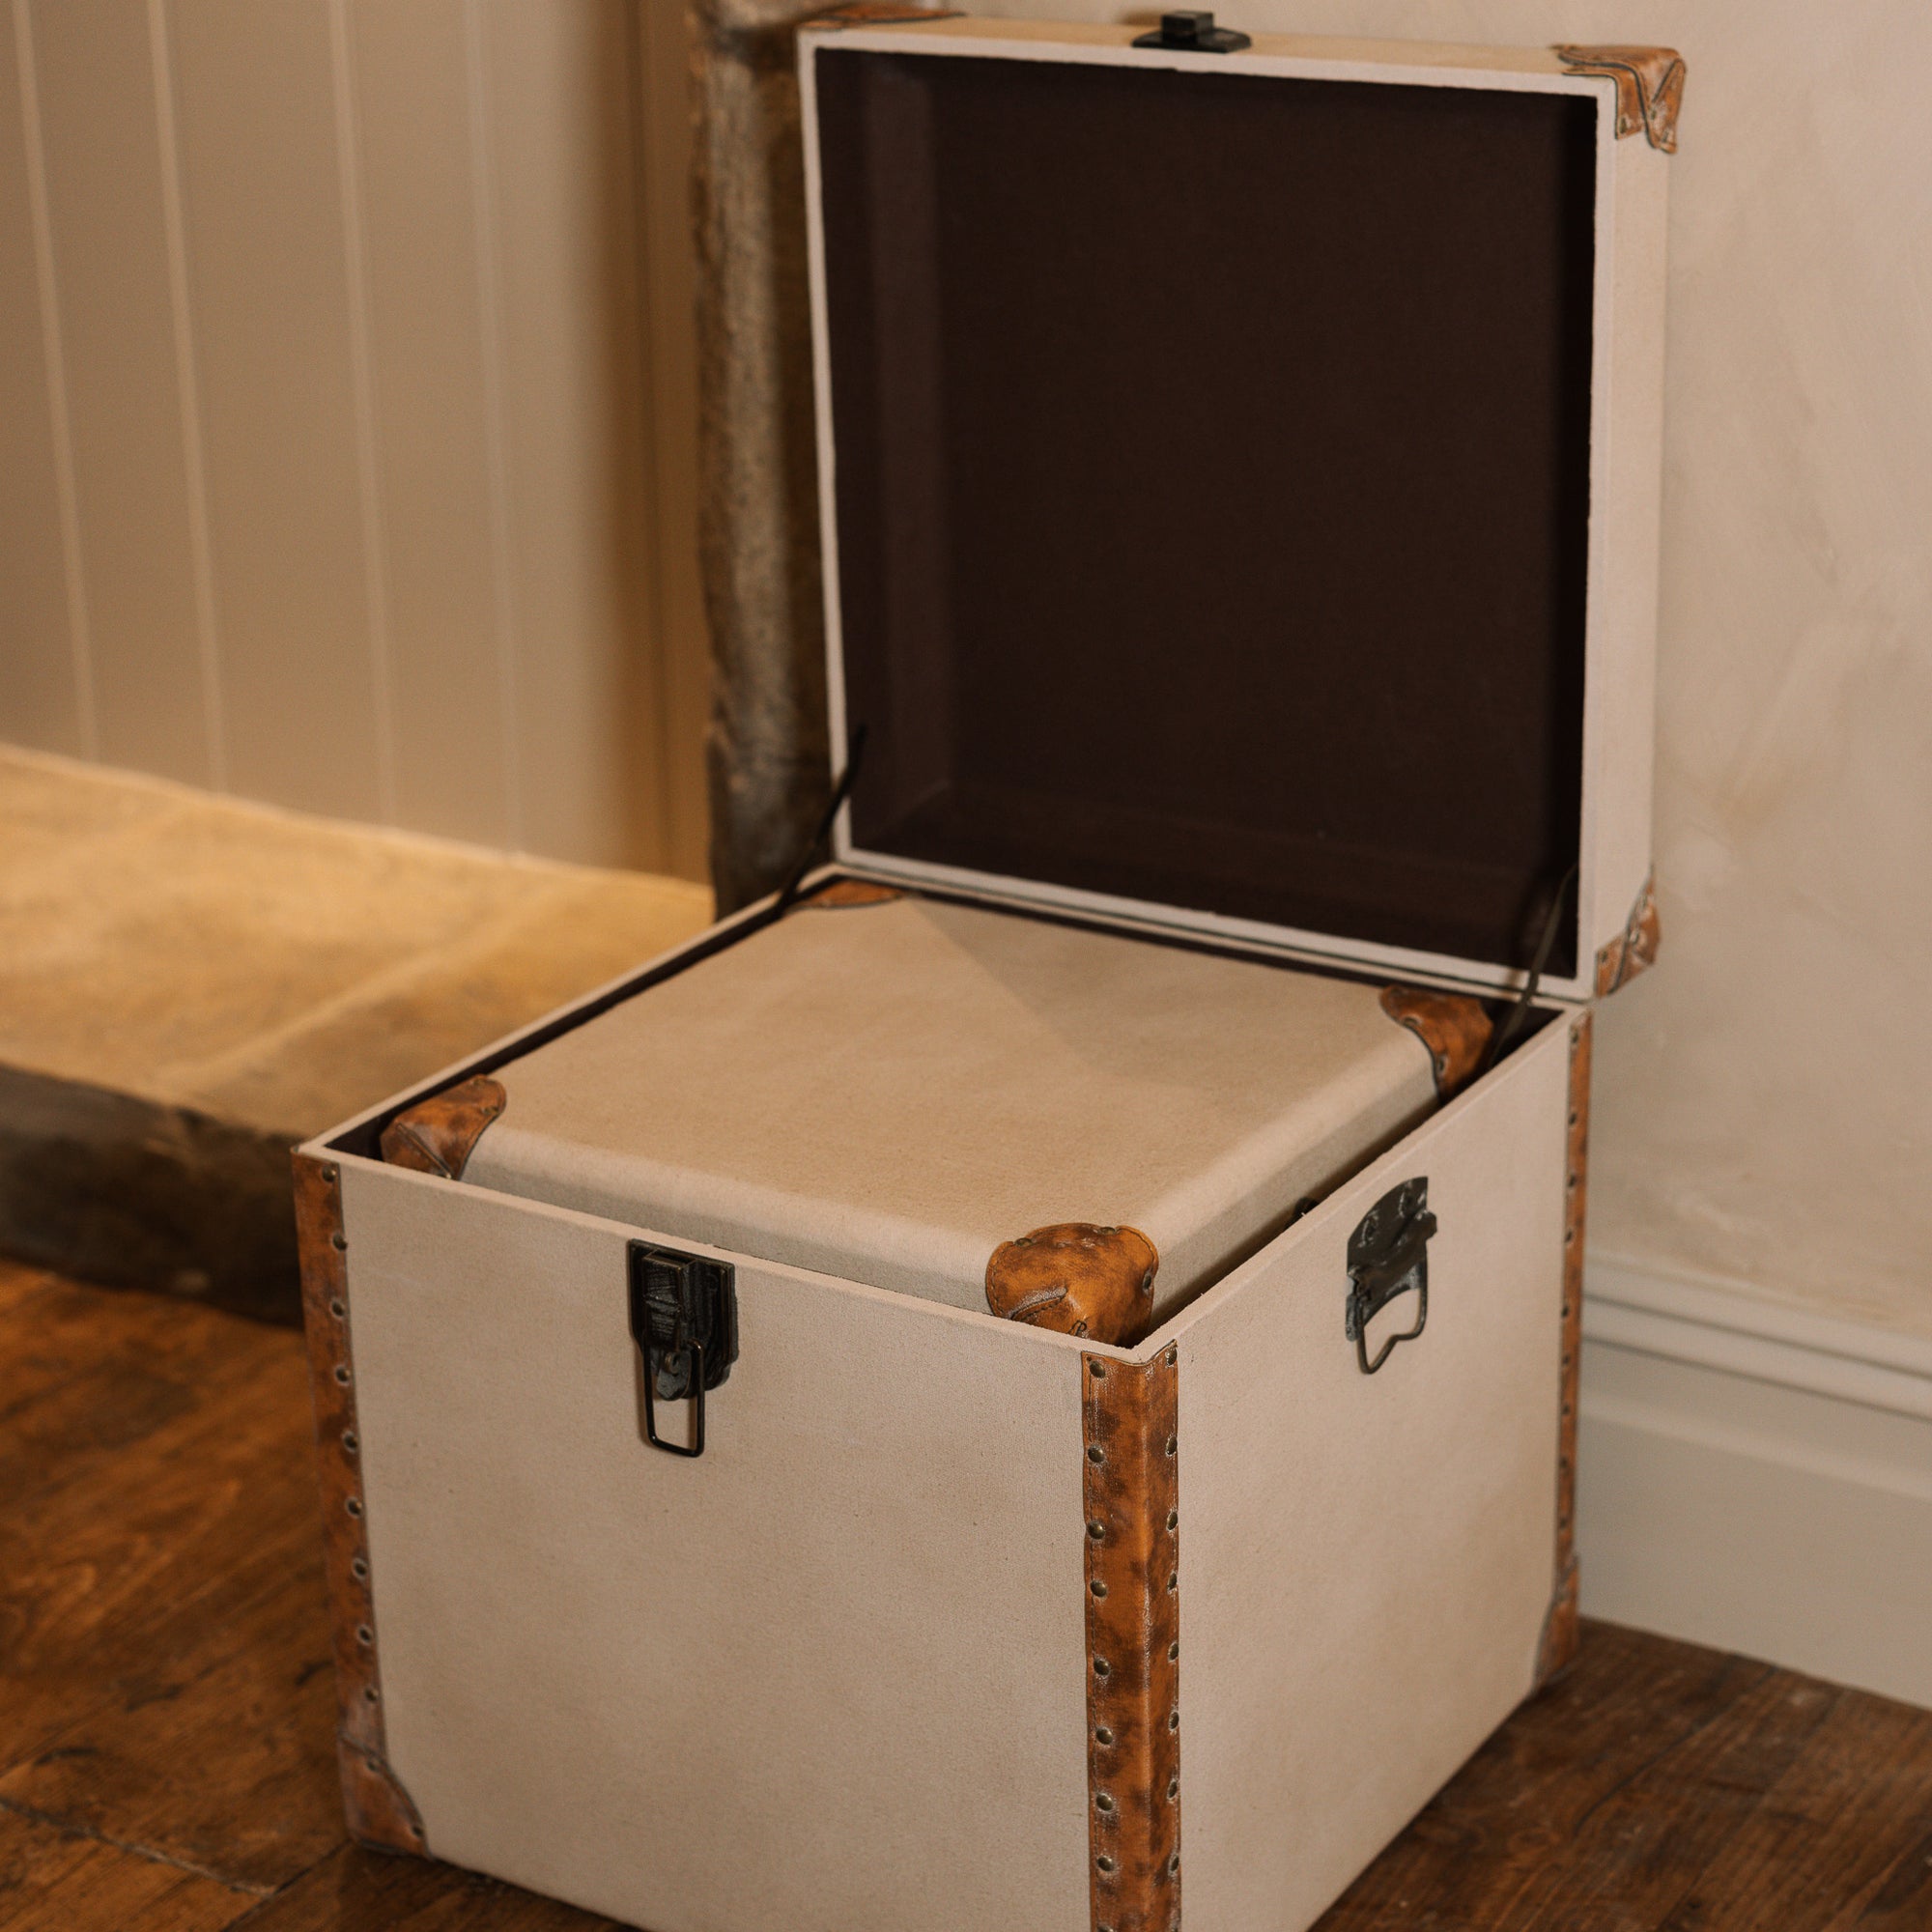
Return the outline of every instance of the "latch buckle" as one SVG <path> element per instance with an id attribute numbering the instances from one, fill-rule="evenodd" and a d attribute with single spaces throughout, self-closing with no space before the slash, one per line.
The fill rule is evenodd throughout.
<path id="1" fill-rule="evenodd" d="M 1438 1228 L 1435 1215 L 1427 1208 L 1428 1179 L 1419 1176 L 1388 1191 L 1371 1208 L 1349 1238 L 1348 1267 L 1350 1283 L 1345 1313 L 1345 1335 L 1355 1344 L 1361 1373 L 1373 1376 L 1399 1343 L 1413 1340 L 1423 1332 L 1428 1315 L 1427 1243 Z M 1367 1329 L 1374 1318 L 1396 1297 L 1412 1291 L 1419 1297 L 1413 1328 L 1387 1337 L 1372 1361 L 1368 1355 Z"/>
<path id="2" fill-rule="evenodd" d="M 705 1444 L 705 1395 L 725 1381 L 738 1352 L 735 1271 L 731 1264 L 635 1240 L 628 1247 L 628 1294 L 630 1332 L 642 1356 L 645 1433 L 651 1446 L 690 1459 L 702 1455 Z M 657 1403 L 686 1401 L 693 1403 L 691 1442 L 688 1446 L 659 1435 L 656 1419 Z"/>
<path id="3" fill-rule="evenodd" d="M 1132 42 L 1135 47 L 1224 54 L 1244 49 L 1252 44 L 1251 37 L 1236 30 L 1216 27 L 1212 12 L 1177 10 L 1163 13 L 1158 30 L 1138 37 Z"/>

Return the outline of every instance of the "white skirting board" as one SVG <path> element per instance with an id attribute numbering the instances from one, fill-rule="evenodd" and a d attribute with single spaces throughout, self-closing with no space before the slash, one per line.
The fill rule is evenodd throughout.
<path id="1" fill-rule="evenodd" d="M 1932 1341 L 1776 1304 L 1717 1281 L 1668 1273 L 1617 1257 L 1592 1257 L 1586 1279 L 1580 1409 L 1578 1529 L 1584 1613 L 1746 1654 L 1917 1704 L 1932 1706 Z"/>

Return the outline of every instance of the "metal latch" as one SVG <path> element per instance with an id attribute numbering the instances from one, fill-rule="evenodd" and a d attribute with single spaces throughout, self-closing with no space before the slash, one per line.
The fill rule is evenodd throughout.
<path id="1" fill-rule="evenodd" d="M 1215 27 L 1212 12 L 1174 11 L 1162 14 L 1159 30 L 1135 38 L 1133 45 L 1140 48 L 1155 48 L 1223 54 L 1246 48 L 1252 44 L 1251 37 L 1236 30 Z"/>
<path id="2" fill-rule="evenodd" d="M 642 1356 L 646 1437 L 652 1446 L 694 1459 L 703 1453 L 705 1437 L 705 1394 L 724 1382 L 738 1352 L 735 1269 L 726 1264 L 634 1240 L 628 1247 L 629 1329 Z M 657 1432 L 656 1404 L 687 1400 L 693 1403 L 691 1445 L 668 1440 Z"/>
<path id="3" fill-rule="evenodd" d="M 1348 1266 L 1350 1284 L 1346 1306 L 1345 1333 L 1355 1345 L 1362 1374 L 1374 1375 L 1398 1343 L 1415 1339 L 1424 1331 L 1428 1310 L 1427 1243 L 1437 1228 L 1436 1216 L 1427 1208 L 1427 1178 L 1415 1178 L 1388 1191 L 1370 1209 L 1350 1237 Z M 1413 1290 L 1418 1297 L 1413 1327 L 1386 1338 L 1373 1361 L 1368 1356 L 1367 1329 L 1374 1318 L 1395 1298 Z"/>

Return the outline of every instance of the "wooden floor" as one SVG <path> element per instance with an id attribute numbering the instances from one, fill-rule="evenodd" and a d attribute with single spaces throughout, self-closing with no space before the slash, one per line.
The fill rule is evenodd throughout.
<path id="1" fill-rule="evenodd" d="M 329 1675 L 311 1480 L 307 1402 L 297 1336 L 183 1302 L 87 1289 L 0 1264 L 0 1927 L 69 1932 L 412 1928 L 412 1932 L 563 1932 L 605 1922 L 443 1866 L 364 1854 L 346 1843 L 335 1800 Z M 1432 1932 L 1811 1932 L 1812 1927 L 1932 1932 L 1932 1716 L 1749 1662 L 1598 1625 L 1569 1679 L 1518 1715 L 1322 1921 L 1321 1932 L 1430 1927 Z"/>

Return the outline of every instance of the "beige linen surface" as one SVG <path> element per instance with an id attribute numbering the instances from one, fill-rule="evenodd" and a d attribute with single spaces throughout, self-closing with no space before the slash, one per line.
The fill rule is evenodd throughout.
<path id="1" fill-rule="evenodd" d="M 1430 1060 L 1419 1040 L 1381 1012 L 1377 986 L 987 909 L 910 897 L 878 905 L 799 911 L 499 1069 L 509 1104 L 474 1151 L 465 1180 L 744 1253 L 965 1307 L 982 1309 L 985 1261 L 997 1243 L 1042 1224 L 1077 1219 L 1142 1228 L 1160 1251 L 1155 1312 L 1163 1316 L 1279 1230 L 1302 1195 L 1320 1195 L 1415 1122 L 1434 1101 Z"/>

